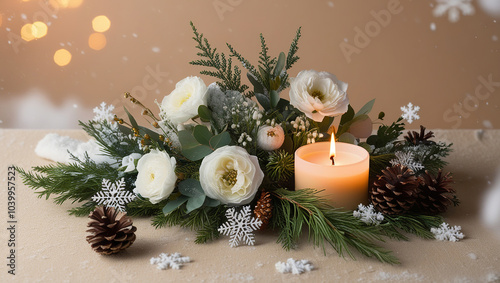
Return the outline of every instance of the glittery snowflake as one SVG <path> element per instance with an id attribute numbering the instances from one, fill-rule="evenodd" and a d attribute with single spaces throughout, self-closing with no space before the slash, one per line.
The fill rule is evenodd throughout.
<path id="1" fill-rule="evenodd" d="M 310 271 L 314 269 L 314 266 L 307 260 L 294 260 L 293 258 L 289 258 L 286 262 L 277 262 L 275 265 L 277 271 L 281 273 L 290 273 L 298 275 L 306 271 Z"/>
<path id="2" fill-rule="evenodd" d="M 447 241 L 456 242 L 464 238 L 464 234 L 459 230 L 461 230 L 461 226 L 456 226 L 450 227 L 448 223 L 443 222 L 438 228 L 431 228 L 431 232 L 434 234 L 436 239 L 442 241 Z"/>
<path id="3" fill-rule="evenodd" d="M 99 122 L 101 121 L 105 121 L 112 122 L 114 118 L 114 114 L 111 112 L 116 108 L 112 105 L 108 105 L 108 107 L 105 102 L 101 102 L 100 107 L 96 107 L 92 110 L 95 114 L 93 121 Z"/>
<path id="4" fill-rule="evenodd" d="M 465 16 L 468 15 L 473 15 L 475 11 L 474 7 L 471 2 L 473 0 L 437 0 L 437 6 L 434 8 L 433 13 L 435 17 L 439 17 L 444 15 L 444 14 L 448 13 L 448 17 L 449 21 L 454 23 L 458 21 L 461 13 Z"/>
<path id="5" fill-rule="evenodd" d="M 130 192 L 125 190 L 125 182 L 123 177 L 120 181 L 113 183 L 106 179 L 103 179 L 102 184 L 102 190 L 92 197 L 92 200 L 96 202 L 100 205 L 103 205 L 107 207 L 113 207 L 121 211 L 125 211 L 125 204 L 130 202 L 136 198 L 136 195 Z"/>
<path id="6" fill-rule="evenodd" d="M 395 165 L 399 164 L 407 167 L 413 171 L 416 172 L 420 170 L 424 169 L 424 167 L 420 162 L 416 161 L 415 161 L 413 152 L 405 152 L 397 151 L 395 154 L 396 158 L 390 161 L 391 165 L 395 166 Z"/>
<path id="7" fill-rule="evenodd" d="M 150 259 L 150 264 L 154 265 L 156 264 L 157 265 L 157 269 L 164 270 L 169 268 L 169 267 L 173 269 L 181 269 L 179 268 L 183 266 L 183 263 L 187 263 L 191 261 L 189 257 L 182 257 L 180 253 L 176 253 L 172 254 L 161 253 L 158 257 L 154 257 Z"/>
<path id="8" fill-rule="evenodd" d="M 400 108 L 403 113 L 401 117 L 407 120 L 410 125 L 414 120 L 416 120 L 420 119 L 420 117 L 417 113 L 420 109 L 420 107 L 418 106 L 414 106 L 410 101 L 407 106 L 403 106 Z"/>
<path id="9" fill-rule="evenodd" d="M 359 204 L 358 206 L 358 210 L 354 210 L 353 212 L 353 216 L 359 219 L 363 222 L 369 225 L 379 225 L 384 219 L 384 217 L 382 213 L 378 212 L 376 212 L 373 205 L 371 204 L 367 206 L 362 205 L 364 204 Z"/>
<path id="10" fill-rule="evenodd" d="M 253 231 L 258 230 L 262 224 L 262 221 L 259 219 L 251 216 L 251 211 L 250 206 L 244 206 L 241 211 L 235 213 L 235 208 L 229 208 L 226 212 L 226 216 L 228 221 L 221 225 L 217 230 L 222 234 L 230 237 L 229 243 L 231 247 L 239 246 L 240 241 L 244 241 L 248 245 L 254 245 L 255 241 Z"/>

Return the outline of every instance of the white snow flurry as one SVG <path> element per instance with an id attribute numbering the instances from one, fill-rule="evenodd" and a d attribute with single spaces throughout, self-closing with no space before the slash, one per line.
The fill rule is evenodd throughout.
<path id="1" fill-rule="evenodd" d="M 118 210 L 125 212 L 125 204 L 130 202 L 136 198 L 136 195 L 130 192 L 125 190 L 125 182 L 123 177 L 120 181 L 113 183 L 106 179 L 103 179 L 102 184 L 102 190 L 93 196 L 92 200 L 96 202 L 100 205 L 103 205 L 107 207 L 113 207 Z"/>
<path id="2" fill-rule="evenodd" d="M 464 238 L 464 234 L 459 230 L 461 230 L 461 226 L 456 226 L 450 227 L 448 223 L 443 222 L 438 228 L 431 228 L 431 232 L 434 234 L 436 239 L 442 241 L 447 241 L 456 242 Z"/>
<path id="3" fill-rule="evenodd" d="M 228 221 L 222 224 L 217 230 L 222 234 L 230 237 L 229 243 L 231 247 L 239 246 L 240 241 L 244 241 L 248 245 L 254 245 L 255 241 L 253 231 L 258 230 L 262 224 L 262 221 L 259 219 L 251 216 L 251 211 L 250 206 L 244 206 L 240 212 L 235 212 L 235 208 L 229 208 L 226 212 L 226 216 Z"/>
<path id="4" fill-rule="evenodd" d="M 384 217 L 382 213 L 378 212 L 376 212 L 373 205 L 371 204 L 367 206 L 362 205 L 364 204 L 359 204 L 358 206 L 358 210 L 354 210 L 353 212 L 353 216 L 359 219 L 366 224 L 371 225 L 379 225 L 384 219 Z"/>
<path id="5" fill-rule="evenodd" d="M 192 260 L 188 257 L 181 257 L 181 253 L 177 253 L 171 254 L 162 253 L 156 258 L 154 257 L 150 259 L 150 264 L 154 265 L 155 264 L 157 265 L 157 269 L 164 270 L 169 268 L 169 267 L 173 269 L 180 269 L 181 266 L 183 266 L 183 263 L 187 263 L 191 261 Z"/>
<path id="6" fill-rule="evenodd" d="M 314 266 L 307 260 L 294 260 L 293 258 L 289 258 L 286 262 L 277 262 L 275 265 L 276 270 L 281 273 L 290 273 L 298 275 L 306 271 L 310 271 L 314 269 Z"/>
<path id="7" fill-rule="evenodd" d="M 465 16 L 468 15 L 473 15 L 475 11 L 474 7 L 471 2 L 473 0 L 437 0 L 437 6 L 434 8 L 433 13 L 435 17 L 439 17 L 444 15 L 444 14 L 448 13 L 448 17 L 449 21 L 454 23 L 458 21 L 461 13 Z"/>

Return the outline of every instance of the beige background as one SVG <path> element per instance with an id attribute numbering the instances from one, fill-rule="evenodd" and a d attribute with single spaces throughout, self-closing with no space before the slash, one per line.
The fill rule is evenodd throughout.
<path id="1" fill-rule="evenodd" d="M 430 128 L 500 128 L 499 110 L 500 94 L 499 86 L 482 87 L 480 77 L 500 83 L 500 19 L 496 0 L 471 1 L 475 11 L 473 15 L 461 15 L 457 22 L 451 22 L 446 15 L 435 18 L 433 11 L 439 3 L 435 1 L 388 0 L 368 1 L 267 1 L 245 0 L 175 1 L 154 0 L 150 1 L 32 0 L 25 1 L 13 0 L 0 3 L 0 97 L 0 128 L 77 128 L 77 119 L 88 119 L 92 117 L 91 109 L 103 101 L 114 104 L 121 109 L 124 102 L 121 95 L 124 91 L 132 91 L 148 105 L 155 109 L 154 100 L 160 99 L 172 90 L 176 82 L 187 76 L 197 75 L 201 68 L 187 63 L 197 57 L 189 21 L 193 21 L 216 48 L 226 51 L 225 42 L 229 43 L 255 64 L 260 49 L 259 32 L 265 34 L 272 56 L 287 50 L 297 28 L 302 25 L 302 36 L 298 55 L 302 58 L 290 71 L 291 77 L 304 69 L 324 70 L 336 74 L 340 79 L 349 83 L 349 97 L 355 110 L 372 98 L 377 98 L 375 111 L 385 111 L 390 122 L 401 114 L 400 107 L 410 102 L 421 107 L 420 120 L 409 126 L 415 129 L 421 123 Z M 104 49 L 97 51 L 88 48 L 88 38 L 93 33 L 91 21 L 97 15 L 105 15 L 111 20 L 111 28 L 103 33 L 108 41 Z M 40 19 L 48 24 L 48 35 L 37 40 L 26 42 L 19 38 L 21 26 Z M 74 55 L 69 65 L 60 67 L 53 62 L 54 51 L 64 47 Z M 373 14 L 390 13 L 391 17 L 381 25 L 376 22 Z M 355 38 L 368 28 L 368 43 Z M 497 6 L 496 19 L 494 9 L 484 10 L 484 3 L 492 3 Z M 82 3 L 76 8 L 63 8 L 68 1 Z M 342 45 L 356 51 L 348 56 L 341 49 Z M 161 74 L 154 81 L 150 74 L 154 69 Z M 212 82 L 212 78 L 204 78 L 207 84 Z"/>

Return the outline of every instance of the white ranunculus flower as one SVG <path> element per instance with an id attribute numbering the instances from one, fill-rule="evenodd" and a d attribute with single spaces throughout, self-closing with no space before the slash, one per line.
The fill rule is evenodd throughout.
<path id="1" fill-rule="evenodd" d="M 134 192 L 145 198 L 148 198 L 151 203 L 155 204 L 169 197 L 174 189 L 177 178 L 175 171 L 176 161 L 174 157 L 171 158 L 166 152 L 157 150 L 152 150 L 140 158 L 137 165 L 138 174 L 136 179 Z"/>
<path id="2" fill-rule="evenodd" d="M 135 160 L 136 160 L 140 159 L 142 155 L 138 153 L 133 153 L 127 156 L 122 159 L 122 167 L 126 167 L 124 172 L 128 172 L 132 171 L 137 168 L 136 167 L 135 164 Z"/>
<path id="3" fill-rule="evenodd" d="M 274 127 L 270 126 L 264 126 L 259 129 L 257 136 L 257 142 L 258 146 L 264 150 L 269 151 L 275 150 L 281 147 L 284 141 L 285 136 L 283 128 L 279 124 Z"/>
<path id="4" fill-rule="evenodd" d="M 222 204 L 239 205 L 249 204 L 253 199 L 263 179 L 264 174 L 260 168 L 257 157 L 249 155 L 247 151 L 243 148 L 238 146 L 226 146 L 219 148 L 204 158 L 199 170 L 200 174 L 200 182 L 205 194 L 211 198 L 219 200 Z"/>
<path id="5" fill-rule="evenodd" d="M 346 93 L 348 85 L 337 79 L 335 75 L 327 72 L 318 72 L 314 70 L 303 70 L 291 82 L 289 95 L 291 104 L 300 110 L 308 117 L 317 122 L 321 122 L 325 116 L 336 116 L 345 113 L 348 108 L 349 101 Z"/>
<path id="6" fill-rule="evenodd" d="M 201 78 L 193 76 L 184 79 L 178 82 L 174 90 L 169 95 L 165 96 L 161 104 L 161 110 L 163 115 L 171 122 L 176 125 L 187 121 L 198 114 L 198 106 L 207 104 L 207 95 L 206 97 L 207 87 Z"/>

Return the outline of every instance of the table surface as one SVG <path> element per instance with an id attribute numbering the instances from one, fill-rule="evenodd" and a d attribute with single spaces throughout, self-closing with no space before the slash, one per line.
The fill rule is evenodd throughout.
<path id="1" fill-rule="evenodd" d="M 256 234 L 256 245 L 230 248 L 225 237 L 208 244 L 198 245 L 193 242 L 195 235 L 193 231 L 176 227 L 156 229 L 150 225 L 150 218 L 136 218 L 133 223 L 137 228 L 135 243 L 124 252 L 111 256 L 100 256 L 91 249 L 85 239 L 87 218 L 70 216 L 65 211 L 73 206 L 69 203 L 60 206 L 39 197 L 16 178 L 16 276 L 8 275 L 6 264 L 2 264 L 0 282 L 11 280 L 22 282 L 52 281 L 65 282 L 97 281 L 102 282 L 136 282 L 146 280 L 155 282 L 160 280 L 205 282 L 258 281 L 363 282 L 391 281 L 396 282 L 486 282 L 500 278 L 500 235 L 482 225 L 480 218 L 481 201 L 484 194 L 494 182 L 500 162 L 500 130 L 436 130 L 436 140 L 454 143 L 454 152 L 446 159 L 450 164 L 445 169 L 454 173 L 455 187 L 462 204 L 458 207 L 452 207 L 444 216 L 446 221 L 452 225 L 460 225 L 466 237 L 459 242 L 443 242 L 435 240 L 424 240 L 411 236 L 409 242 L 388 240 L 380 245 L 392 250 L 402 263 L 394 266 L 381 263 L 356 253 L 357 260 L 340 258 L 333 249 L 329 248 L 326 253 L 307 242 L 307 238 L 302 239 L 297 249 L 289 252 L 283 250 L 276 242 L 276 235 L 272 232 L 260 232 Z M 54 132 L 83 140 L 89 139 L 81 130 L 30 130 L 0 129 L 0 163 L 0 176 L 3 188 L 7 187 L 7 167 L 13 164 L 25 168 L 51 163 L 34 154 L 36 143 L 48 133 Z M 150 258 L 165 253 L 176 253 L 191 257 L 192 262 L 186 264 L 179 270 L 159 270 L 149 262 Z M 275 269 L 275 262 L 290 259 L 308 259 L 314 264 L 315 270 L 298 275 L 278 273 Z M 0 231 L 0 257 L 5 258 L 9 256 L 7 222 L 7 189 L 2 189 L 0 193 Z"/>

